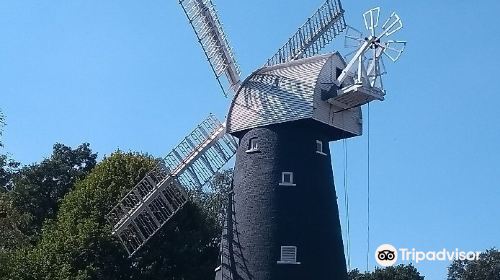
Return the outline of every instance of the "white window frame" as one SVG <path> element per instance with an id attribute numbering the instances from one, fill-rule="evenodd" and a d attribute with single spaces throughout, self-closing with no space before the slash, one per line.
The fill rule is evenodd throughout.
<path id="1" fill-rule="evenodd" d="M 297 262 L 297 246 L 281 246 L 280 255 L 280 260 L 276 262 L 279 264 L 302 264 L 299 262 Z M 289 254 L 290 253 L 286 251 L 291 251 L 289 250 L 293 251 L 290 259 L 290 256 L 286 256 L 285 254 Z"/>
<path id="2" fill-rule="evenodd" d="M 292 172 L 282 172 L 282 176 L 281 181 L 279 184 L 281 186 L 296 186 L 296 184 L 294 182 L 294 173 Z M 285 179 L 285 178 L 288 174 L 290 177 L 290 182 L 286 182 Z"/>
<path id="3" fill-rule="evenodd" d="M 323 152 L 323 145 L 324 147 L 323 141 L 319 140 L 316 140 L 316 153 L 321 154 L 319 155 L 324 155 L 326 156 L 327 154 Z M 318 149 L 318 147 L 321 147 L 321 149 Z"/>
<path id="4" fill-rule="evenodd" d="M 245 151 L 248 153 L 250 153 L 259 151 L 258 138 L 256 137 L 252 138 L 250 138 L 249 143 L 248 150 Z"/>

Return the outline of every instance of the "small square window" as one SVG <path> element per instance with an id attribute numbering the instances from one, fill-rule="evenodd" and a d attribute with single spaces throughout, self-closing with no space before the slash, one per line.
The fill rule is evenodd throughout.
<path id="1" fill-rule="evenodd" d="M 278 77 L 274 79 L 274 83 L 273 86 L 275 87 L 279 87 L 280 81 L 280 80 Z"/>
<path id="2" fill-rule="evenodd" d="M 283 186 L 296 186 L 296 184 L 294 184 L 294 176 L 293 172 L 282 172 L 282 176 L 281 183 L 278 185 Z"/>
<path id="3" fill-rule="evenodd" d="M 343 69 L 337 68 L 336 69 L 336 79 L 338 79 L 341 75 L 343 71 Z"/>
<path id="4" fill-rule="evenodd" d="M 325 155 L 327 154 L 323 152 L 323 142 L 319 140 L 316 140 L 316 153 L 323 155 Z"/>
<path id="5" fill-rule="evenodd" d="M 281 264 L 300 264 L 300 262 L 297 262 L 297 247 L 295 246 L 281 246 L 280 260 L 276 263 Z"/>
<path id="6" fill-rule="evenodd" d="M 289 172 L 283 172 L 282 175 L 282 183 L 288 183 L 292 184 L 293 182 L 293 173 Z"/>
<path id="7" fill-rule="evenodd" d="M 249 141 L 248 150 L 246 151 L 247 153 L 254 152 L 259 150 L 258 139 L 259 138 L 251 138 Z"/>

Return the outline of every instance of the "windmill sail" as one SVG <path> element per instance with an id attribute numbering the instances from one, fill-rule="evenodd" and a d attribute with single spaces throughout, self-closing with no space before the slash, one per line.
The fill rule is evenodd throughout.
<path id="1" fill-rule="evenodd" d="M 302 58 L 313 56 L 319 53 L 321 49 L 331 42 L 336 36 L 346 28 L 343 9 L 340 0 L 327 0 L 306 22 L 288 41 L 283 47 L 279 49 L 277 53 L 268 60 L 266 66 L 270 66 L 283 63 Z"/>
<path id="2" fill-rule="evenodd" d="M 214 174 L 224 166 L 235 153 L 237 146 L 236 140 L 230 135 L 225 133 L 225 125 L 220 122 L 211 114 L 190 134 L 149 172 L 132 190 L 128 192 L 108 214 L 106 218 L 112 227 L 112 233 L 118 237 L 130 255 L 134 254 L 165 224 L 182 208 L 189 198 L 186 190 L 200 190 L 206 182 L 211 179 Z"/>
<path id="3" fill-rule="evenodd" d="M 366 31 L 370 34 L 365 37 L 362 33 L 356 30 L 352 29 L 355 32 L 346 32 L 346 45 L 358 42 L 357 49 L 353 52 L 353 56 L 337 79 L 336 84 L 337 87 L 343 84 L 348 77 L 353 78 L 355 84 L 350 84 L 338 90 L 338 94 L 328 99 L 330 103 L 338 106 L 340 110 L 344 110 L 363 105 L 375 100 L 383 100 L 386 93 L 383 86 L 382 77 L 386 73 L 382 55 L 388 56 L 395 63 L 401 56 L 405 49 L 407 41 L 391 40 L 384 40 L 399 31 L 403 26 L 402 20 L 397 13 L 393 12 L 381 27 L 379 23 L 381 10 L 379 6 L 364 13 L 363 15 Z"/>
<path id="4" fill-rule="evenodd" d="M 218 17 L 217 13 L 211 0 L 180 0 L 180 3 L 203 49 L 213 71 L 225 95 L 227 95 L 221 78 L 225 77 L 232 90 L 236 91 L 240 84 L 240 71 L 238 67 L 233 53 Z"/>

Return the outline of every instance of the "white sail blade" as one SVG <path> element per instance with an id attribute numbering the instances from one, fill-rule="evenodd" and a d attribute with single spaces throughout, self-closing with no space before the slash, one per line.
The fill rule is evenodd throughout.
<path id="1" fill-rule="evenodd" d="M 266 66 L 270 66 L 287 62 L 293 60 L 313 56 L 317 54 L 339 34 L 346 28 L 343 9 L 340 0 L 327 0 L 307 21 L 288 41 L 278 52 L 267 61 Z"/>
<path id="2" fill-rule="evenodd" d="M 387 41 L 384 47 L 384 54 L 394 62 L 395 62 L 400 58 L 406 47 L 407 42 L 405 41 L 396 41 L 390 40 L 392 41 Z"/>
<path id="3" fill-rule="evenodd" d="M 117 235 L 129 254 L 133 255 L 166 223 L 182 208 L 189 198 L 186 190 L 200 190 L 230 159 L 236 152 L 237 144 L 236 139 L 225 133 L 225 125 L 220 122 L 211 114 L 207 119 L 203 122 L 145 176 L 133 189 L 128 192 L 108 214 L 106 218 L 112 227 L 112 234 Z"/>
<path id="4" fill-rule="evenodd" d="M 203 49 L 213 71 L 225 95 L 227 96 L 224 83 L 228 83 L 229 87 L 235 92 L 240 87 L 240 71 L 236 62 L 235 57 L 219 20 L 214 6 L 211 0 L 180 0 L 180 3 Z M 226 80 L 221 80 L 224 76 Z"/>
<path id="5" fill-rule="evenodd" d="M 380 16 L 380 7 L 376 7 L 376 8 L 371 9 L 363 14 L 364 21 L 366 30 L 370 32 L 371 36 L 375 36 L 375 30 L 378 25 Z"/>
<path id="6" fill-rule="evenodd" d="M 397 15 L 394 11 L 389 18 L 387 20 L 382 27 L 383 32 L 378 36 L 379 39 L 384 37 L 385 36 L 389 36 L 393 34 L 403 28 L 403 24 L 401 19 L 398 14 Z"/>

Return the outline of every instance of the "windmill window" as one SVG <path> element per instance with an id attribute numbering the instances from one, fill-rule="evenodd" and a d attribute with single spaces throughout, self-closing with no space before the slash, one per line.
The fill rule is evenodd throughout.
<path id="1" fill-rule="evenodd" d="M 300 262 L 297 262 L 297 247 L 295 246 L 281 246 L 280 260 L 276 263 L 281 264 L 300 264 Z"/>
<path id="2" fill-rule="evenodd" d="M 320 140 L 316 140 L 316 153 L 323 155 L 327 155 L 326 154 L 323 150 L 323 142 Z"/>
<path id="3" fill-rule="evenodd" d="M 279 185 L 282 186 L 296 186 L 296 184 L 294 182 L 294 176 L 293 172 L 282 172 L 282 177 L 281 181 Z"/>
<path id="4" fill-rule="evenodd" d="M 259 151 L 258 138 L 251 138 L 249 141 L 247 153 L 251 153 L 254 152 Z"/>
<path id="5" fill-rule="evenodd" d="M 276 87 L 279 87 L 280 82 L 279 78 L 275 78 L 274 81 L 274 85 L 272 86 Z"/>
<path id="6" fill-rule="evenodd" d="M 338 79 L 342 73 L 343 71 L 344 70 L 337 67 L 336 70 L 336 79 Z"/>

